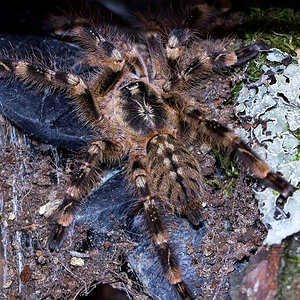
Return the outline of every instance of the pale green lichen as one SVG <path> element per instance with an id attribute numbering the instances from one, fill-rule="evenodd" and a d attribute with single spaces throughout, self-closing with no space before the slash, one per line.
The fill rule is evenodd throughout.
<path id="1" fill-rule="evenodd" d="M 300 65 L 297 63 L 286 66 L 279 63 L 289 57 L 287 54 L 283 53 L 274 48 L 266 57 L 267 61 L 266 65 L 262 66 L 263 71 L 273 75 L 273 82 L 268 75 L 263 75 L 258 82 L 244 87 L 240 92 L 236 101 L 235 114 L 240 118 L 246 116 L 250 124 L 248 130 L 240 129 L 235 131 L 246 140 L 251 140 L 251 146 L 261 158 L 269 164 L 274 172 L 279 172 L 296 187 L 300 184 L 299 138 L 298 131 L 300 128 L 300 97 L 299 83 Z M 265 243 L 270 244 L 279 244 L 283 238 L 296 232 L 300 231 L 300 190 L 296 191 L 293 196 L 288 199 L 282 211 L 275 205 L 278 198 L 278 193 L 274 193 L 272 189 L 268 188 L 263 192 L 257 192 L 256 195 L 260 211 L 263 215 L 262 220 L 270 228 Z"/>

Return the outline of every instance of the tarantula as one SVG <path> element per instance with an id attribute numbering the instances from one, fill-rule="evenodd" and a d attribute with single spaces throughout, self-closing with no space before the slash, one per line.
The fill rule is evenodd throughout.
<path id="1" fill-rule="evenodd" d="M 163 215 L 167 209 L 184 216 L 193 224 L 198 224 L 201 220 L 202 203 L 206 196 L 204 181 L 199 163 L 187 146 L 201 140 L 225 148 L 228 154 L 235 157 L 247 170 L 251 175 L 262 179 L 286 198 L 292 194 L 294 189 L 286 180 L 271 171 L 267 164 L 260 159 L 233 131 L 213 120 L 207 119 L 197 100 L 197 86 L 213 72 L 234 67 L 243 63 L 255 56 L 261 49 L 256 43 L 234 51 L 226 49 L 223 44 L 204 40 L 199 37 L 199 31 L 207 22 L 210 9 L 208 5 L 202 4 L 185 8 L 179 21 L 159 20 L 153 16 L 149 19 L 140 16 L 142 30 L 135 39 L 130 39 L 124 34 L 113 34 L 110 27 L 91 24 L 86 19 L 78 18 L 71 20 L 64 18 L 57 18 L 57 31 L 69 28 L 68 34 L 84 49 L 82 63 L 92 67 L 88 76 L 66 71 L 48 68 L 38 62 L 30 62 L 26 60 L 16 60 L 5 57 L 0 58 L 0 74 L 2 78 L 15 76 L 40 88 L 46 87 L 62 91 L 72 98 L 81 119 L 93 128 L 95 135 L 86 151 L 84 160 L 66 192 L 64 198 L 55 215 L 55 225 L 49 237 L 49 247 L 52 251 L 60 248 L 73 225 L 78 207 L 81 202 L 101 180 L 102 172 L 99 166 L 105 160 L 116 161 L 127 159 L 127 179 L 136 196 L 136 204 L 143 215 L 166 277 L 183 299 L 194 299 L 181 276 L 180 267 L 170 245 L 168 231 Z"/>

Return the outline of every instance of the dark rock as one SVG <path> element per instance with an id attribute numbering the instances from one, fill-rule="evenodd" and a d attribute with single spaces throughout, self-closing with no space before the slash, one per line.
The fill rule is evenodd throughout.
<path id="1" fill-rule="evenodd" d="M 85 145 L 92 132 L 79 121 L 75 113 L 71 100 L 58 93 L 50 93 L 46 91 L 38 91 L 34 88 L 29 88 L 24 84 L 17 80 L 10 80 L 2 79 L 0 82 L 0 112 L 20 128 L 31 136 L 36 138 L 43 142 L 69 149 L 76 150 Z M 70 44 L 53 39 L 27 36 L 5 35 L 0 35 L 0 49 L 6 49 L 10 54 L 11 50 L 11 44 L 14 45 L 14 51 L 18 52 L 18 57 L 23 57 L 27 54 L 23 49 L 32 47 L 43 51 L 43 59 L 50 59 L 49 51 L 60 59 L 56 64 L 60 65 L 67 56 L 67 61 L 63 62 L 70 65 L 74 64 L 78 53 L 78 49 Z"/>

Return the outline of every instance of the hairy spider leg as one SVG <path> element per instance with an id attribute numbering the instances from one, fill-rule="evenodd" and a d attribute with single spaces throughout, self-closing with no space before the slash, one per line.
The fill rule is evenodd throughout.
<path id="1" fill-rule="evenodd" d="M 186 285 L 182 280 L 180 267 L 179 267 L 176 256 L 173 251 L 169 243 L 169 236 L 163 216 L 167 213 L 163 206 L 162 200 L 157 194 L 154 189 L 149 175 L 146 169 L 146 163 L 147 157 L 141 154 L 130 154 L 131 158 L 127 171 L 129 180 L 137 194 L 139 203 L 142 208 L 142 213 L 149 231 L 152 237 L 152 241 L 159 256 L 163 271 L 168 280 L 176 289 L 182 298 L 186 300 L 191 300 L 193 299 Z"/>
<path id="2" fill-rule="evenodd" d="M 179 16 L 179 20 L 183 18 L 182 24 L 176 24 L 178 29 L 169 30 L 170 25 L 172 25 L 169 20 L 173 17 L 169 15 L 164 16 L 164 13 L 154 15 L 149 12 L 147 18 L 141 14 L 138 14 L 139 20 L 141 22 L 142 32 L 144 32 L 144 36 L 148 49 L 151 61 L 150 80 L 156 78 L 156 76 L 161 74 L 168 75 L 170 72 L 175 70 L 177 66 L 177 61 L 179 58 L 183 47 L 193 34 L 190 28 L 195 28 L 203 25 L 209 18 L 209 8 L 207 4 L 194 5 L 196 6 L 187 7 L 182 11 L 183 15 Z M 169 32 L 166 44 L 166 39 L 165 35 Z"/>
<path id="3" fill-rule="evenodd" d="M 170 69 L 174 72 L 179 69 L 178 61 L 182 55 L 187 44 L 190 43 L 197 33 L 199 34 L 199 29 L 205 25 L 211 17 L 211 8 L 205 3 L 201 3 L 203 4 L 188 6 L 183 9 L 182 14 L 175 19 L 183 20 L 175 25 L 175 29 L 173 29 L 169 32 L 165 49 L 167 57 L 167 62 Z"/>
<path id="4" fill-rule="evenodd" d="M 75 98 L 75 102 L 84 119 L 90 124 L 99 120 L 101 115 L 99 109 L 96 105 L 92 94 L 95 94 L 95 89 L 98 88 L 97 94 L 104 96 L 114 83 L 106 78 L 103 85 L 103 78 L 101 84 L 95 85 L 92 92 L 79 76 L 67 72 L 59 71 L 55 71 L 36 64 L 27 62 L 23 60 L 15 61 L 3 59 L 0 62 L 0 77 L 8 77 L 15 76 L 27 82 L 38 86 L 38 88 L 43 88 L 47 87 L 64 91 L 69 96 Z M 67 190 L 66 195 L 56 214 L 56 224 L 49 238 L 49 247 L 51 250 L 58 249 L 62 244 L 72 226 L 77 208 L 82 199 L 88 195 L 97 182 L 101 181 L 101 173 L 98 169 L 98 165 L 103 159 L 104 154 L 110 159 L 114 159 L 121 156 L 123 151 L 121 146 L 109 141 L 105 141 L 93 142 L 87 152 L 87 154 L 78 172 L 73 178 L 71 185 Z M 108 72 L 106 68 L 105 72 Z"/>
<path id="5" fill-rule="evenodd" d="M 236 51 L 226 51 L 223 49 L 216 48 L 209 52 L 201 49 L 197 49 L 197 46 L 193 47 L 185 53 L 181 53 L 189 63 L 180 69 L 178 64 L 177 69 L 163 85 L 163 91 L 168 92 L 175 90 L 185 90 L 197 85 L 202 80 L 208 77 L 210 73 L 214 70 L 222 69 L 235 66 L 241 64 L 257 55 L 260 49 L 258 45 L 252 45 L 250 46 L 244 47 Z M 194 50 L 199 54 L 195 55 Z M 176 40 L 175 36 L 173 40 Z"/>
<path id="6" fill-rule="evenodd" d="M 239 163 L 252 175 L 266 182 L 271 187 L 281 193 L 284 198 L 286 198 L 292 195 L 294 191 L 294 187 L 282 177 L 279 175 L 274 173 L 266 163 L 258 157 L 258 156 L 246 143 L 231 130 L 228 128 L 215 121 L 199 118 L 200 113 L 193 112 L 188 115 L 193 121 L 198 120 L 197 124 L 199 136 L 214 145 L 224 147 L 227 151 L 228 155 L 233 154 Z"/>
<path id="7" fill-rule="evenodd" d="M 100 184 L 103 173 L 100 168 L 100 163 L 104 160 L 118 160 L 123 154 L 123 149 L 121 145 L 108 141 L 105 140 L 99 141 L 92 142 L 87 151 L 78 172 L 72 178 L 71 184 L 66 191 L 63 201 L 55 214 L 54 221 L 55 223 L 50 235 L 48 242 L 49 247 L 51 251 L 59 249 L 66 238 L 73 225 L 76 213 L 81 202 L 92 190 Z"/>
<path id="8" fill-rule="evenodd" d="M 199 127 L 199 132 L 201 132 L 203 136 L 205 136 L 227 148 L 229 152 L 233 152 L 238 160 L 242 166 L 246 166 L 247 171 L 251 174 L 257 177 L 266 181 L 269 186 L 281 193 L 282 196 L 286 198 L 292 195 L 294 191 L 294 187 L 282 177 L 272 172 L 269 166 L 255 154 L 247 144 L 231 130 L 224 126 L 214 121 L 205 120 L 200 122 Z"/>
<path id="9" fill-rule="evenodd" d="M 66 17 L 54 17 L 57 24 L 56 31 L 61 32 L 59 31 L 67 32 L 69 36 L 73 39 L 73 42 L 81 46 L 86 51 L 81 63 L 86 63 L 92 66 L 105 67 L 109 66 L 113 70 L 117 72 L 116 76 L 118 76 L 118 72 L 123 69 L 125 63 L 129 68 L 133 69 L 135 74 L 139 77 L 143 77 L 147 75 L 147 69 L 143 58 L 128 37 L 124 35 L 119 35 L 119 41 L 118 48 L 110 39 L 116 39 L 114 30 L 100 27 L 91 23 L 90 20 L 83 18 L 77 18 L 73 19 Z M 109 36 L 105 39 L 104 35 Z"/>
<path id="10" fill-rule="evenodd" d="M 0 59 L 0 77 L 11 77 L 15 76 L 27 83 L 35 85 L 39 89 L 48 88 L 51 90 L 60 90 L 66 93 L 70 97 L 75 99 L 75 105 L 85 121 L 92 119 L 93 120 L 98 120 L 100 115 L 99 111 L 96 106 L 92 97 L 91 92 L 87 85 L 81 77 L 71 73 L 58 70 L 53 70 L 49 68 L 42 66 L 37 63 L 28 62 L 24 60 L 15 61 L 7 59 Z"/>

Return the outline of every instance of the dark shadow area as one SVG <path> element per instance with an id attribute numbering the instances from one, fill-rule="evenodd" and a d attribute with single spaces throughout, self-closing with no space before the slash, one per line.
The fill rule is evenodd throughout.
<path id="1" fill-rule="evenodd" d="M 111 287 L 111 285 L 98 283 L 97 282 L 92 284 L 92 290 L 85 296 L 79 296 L 74 299 L 77 300 L 127 300 L 129 299 L 126 294 L 126 293 L 120 290 Z"/>
<path id="2" fill-rule="evenodd" d="M 45 34 L 45 20 L 51 14 L 60 14 L 63 12 L 74 12 L 84 14 L 91 12 L 98 12 L 102 21 L 106 19 L 112 24 L 128 26 L 128 17 L 134 12 L 144 12 L 150 9 L 163 10 L 170 6 L 179 9 L 183 4 L 174 0 L 157 0 L 153 1 L 149 0 L 145 1 L 129 0 L 115 0 L 111 1 L 105 0 L 66 0 L 40 1 L 30 0 L 28 1 L 6 1 L 5 5 L 5 9 L 1 9 L 0 14 L 0 31 L 5 33 L 28 34 L 42 35 Z M 273 7 L 278 8 L 291 8 L 298 9 L 300 5 L 300 1 L 289 0 L 285 1 L 273 0 L 262 1 L 256 0 L 245 0 L 241 1 L 237 0 L 207 0 L 207 2 L 223 9 L 231 6 L 231 11 L 238 11 L 249 12 L 251 7 L 256 7 L 262 9 Z M 197 3 L 202 1 L 191 1 L 184 2 L 193 3 Z"/>

